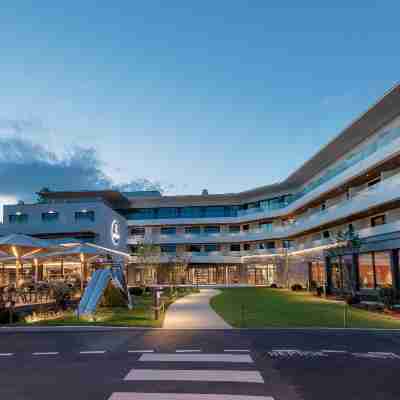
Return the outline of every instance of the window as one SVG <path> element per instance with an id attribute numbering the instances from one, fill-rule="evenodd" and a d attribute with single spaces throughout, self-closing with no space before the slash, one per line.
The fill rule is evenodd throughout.
<path id="1" fill-rule="evenodd" d="M 239 252 L 240 250 L 240 244 L 231 244 L 230 247 L 230 251 L 233 252 Z"/>
<path id="2" fill-rule="evenodd" d="M 201 207 L 184 207 L 179 211 L 181 211 L 180 215 L 184 218 L 200 218 L 203 216 L 202 209 Z"/>
<path id="3" fill-rule="evenodd" d="M 207 234 L 219 233 L 220 231 L 220 227 L 218 226 L 205 226 L 204 228 L 204 232 Z"/>
<path id="4" fill-rule="evenodd" d="M 219 251 L 219 245 L 217 244 L 206 244 L 204 247 L 205 252 L 210 252 Z"/>
<path id="5" fill-rule="evenodd" d="M 330 261 L 331 276 L 332 286 L 335 289 L 341 289 L 342 287 L 342 277 L 339 257 L 332 257 Z"/>
<path id="6" fill-rule="evenodd" d="M 262 224 L 261 222 L 259 226 L 262 231 L 267 232 L 271 232 L 272 230 L 272 223 L 270 222 L 263 222 Z"/>
<path id="7" fill-rule="evenodd" d="M 374 276 L 374 272 L 373 261 L 372 253 L 368 253 L 364 254 L 359 254 L 359 283 L 361 288 L 375 288 Z"/>
<path id="8" fill-rule="evenodd" d="M 43 222 L 52 222 L 58 220 L 59 215 L 58 212 L 53 211 L 49 211 L 41 214 L 41 218 Z"/>
<path id="9" fill-rule="evenodd" d="M 145 236 L 145 228 L 143 227 L 133 227 L 131 230 L 131 235 L 138 236 Z"/>
<path id="10" fill-rule="evenodd" d="M 189 245 L 186 246 L 186 251 L 191 252 L 201 252 L 201 245 L 193 244 Z"/>
<path id="11" fill-rule="evenodd" d="M 250 244 L 248 243 L 244 243 L 243 247 L 244 251 L 249 251 L 250 249 Z"/>
<path id="12" fill-rule="evenodd" d="M 322 262 L 316 261 L 315 262 L 311 262 L 311 281 L 316 283 L 315 284 L 318 286 L 322 286 L 325 282 L 325 270 L 324 265 Z"/>
<path id="13" fill-rule="evenodd" d="M 391 265 L 390 252 L 374 252 L 374 264 L 375 268 L 376 286 L 379 287 L 391 287 L 393 282 L 392 277 Z"/>
<path id="14" fill-rule="evenodd" d="M 190 227 L 185 227 L 185 233 L 188 234 L 200 234 L 201 231 L 199 226 L 192 226 Z"/>
<path id="15" fill-rule="evenodd" d="M 266 244 L 264 243 L 258 243 L 258 249 L 262 249 L 260 250 L 266 249 Z"/>
<path id="16" fill-rule="evenodd" d="M 204 214 L 205 217 L 224 217 L 225 215 L 225 208 L 222 206 L 208 206 L 210 207 L 205 207 Z"/>
<path id="17" fill-rule="evenodd" d="M 128 218 L 137 219 L 152 219 L 156 218 L 156 209 L 152 208 L 145 208 L 141 209 L 135 209 L 129 212 L 128 214 Z"/>
<path id="18" fill-rule="evenodd" d="M 239 233 L 240 231 L 240 225 L 230 225 L 229 228 L 229 232 L 232 233 Z"/>
<path id="19" fill-rule="evenodd" d="M 244 225 L 243 226 L 243 231 L 245 231 L 245 232 L 249 231 L 250 228 L 248 224 Z"/>
<path id="20" fill-rule="evenodd" d="M 87 220 L 94 221 L 95 219 L 95 215 L 94 211 L 91 211 L 83 210 L 81 211 L 75 212 L 75 220 L 78 221 L 83 220 Z"/>
<path id="21" fill-rule="evenodd" d="M 271 242 L 267 242 L 267 249 L 275 249 L 275 242 L 273 241 L 269 241 Z"/>
<path id="22" fill-rule="evenodd" d="M 9 218 L 9 223 L 13 224 L 18 223 L 27 223 L 28 221 L 28 214 L 21 213 L 17 213 L 15 214 L 10 214 L 8 218 Z"/>
<path id="23" fill-rule="evenodd" d="M 326 208 L 326 202 L 323 202 L 321 205 L 321 211 L 325 210 Z"/>
<path id="24" fill-rule="evenodd" d="M 328 231 L 324 231 L 323 233 L 323 237 L 324 239 L 328 239 L 330 236 L 330 232 Z"/>
<path id="25" fill-rule="evenodd" d="M 385 215 L 378 215 L 380 216 L 376 216 L 372 218 L 371 219 L 371 226 L 373 227 L 385 224 Z"/>
<path id="26" fill-rule="evenodd" d="M 171 244 L 167 244 L 165 245 L 161 245 L 160 248 L 162 253 L 176 253 L 176 245 Z"/>
<path id="27" fill-rule="evenodd" d="M 177 218 L 178 216 L 178 211 L 179 209 L 175 207 L 162 207 L 164 208 L 159 208 L 157 212 L 157 217 L 160 218 Z"/>
<path id="28" fill-rule="evenodd" d="M 161 234 L 164 235 L 175 235 L 176 233 L 176 227 L 162 227 L 161 230 Z"/>

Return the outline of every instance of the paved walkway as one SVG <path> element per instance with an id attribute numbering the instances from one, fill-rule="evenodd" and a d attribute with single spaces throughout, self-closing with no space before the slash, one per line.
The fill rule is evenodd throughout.
<path id="1" fill-rule="evenodd" d="M 223 320 L 219 315 L 214 312 L 209 303 L 211 298 L 220 293 L 220 290 L 210 289 L 202 289 L 199 293 L 186 296 L 178 300 L 169 307 L 166 313 L 163 326 L 164 329 L 231 329 L 232 327 Z"/>

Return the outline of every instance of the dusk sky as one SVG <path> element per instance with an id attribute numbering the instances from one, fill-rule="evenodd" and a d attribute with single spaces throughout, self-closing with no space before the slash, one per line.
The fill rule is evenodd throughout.
<path id="1" fill-rule="evenodd" d="M 152 187 L 151 182 L 159 183 L 170 193 L 200 193 L 204 187 L 211 193 L 240 191 L 284 179 L 399 81 L 400 57 L 397 45 L 400 41 L 400 1 L 338 1 L 331 3 L 316 1 L 143 1 L 65 1 L 16 1 L 2 3 L 0 15 L 1 36 L 0 117 L 0 173 L 2 179 L 1 198 L 23 198 L 44 185 L 54 189 L 86 189 L 116 185 L 126 188 Z"/>

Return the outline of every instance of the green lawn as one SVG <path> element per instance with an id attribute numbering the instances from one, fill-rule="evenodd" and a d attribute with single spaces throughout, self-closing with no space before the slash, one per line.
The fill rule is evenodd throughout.
<path id="1" fill-rule="evenodd" d="M 154 315 L 151 308 L 151 297 L 145 297 L 140 299 L 138 304 L 137 304 L 132 311 L 125 307 L 102 307 L 97 310 L 94 317 L 78 319 L 74 313 L 68 312 L 61 318 L 48 319 L 35 322 L 30 322 L 29 325 L 53 326 L 68 325 L 86 325 L 115 326 L 128 326 L 151 327 L 162 327 L 163 317 L 156 321 L 153 316 Z"/>
<path id="2" fill-rule="evenodd" d="M 343 317 L 344 303 L 316 297 L 307 292 L 294 292 L 281 289 L 259 288 L 233 288 L 231 289 L 223 289 L 222 293 L 211 300 L 211 305 L 216 312 L 234 327 L 258 328 L 265 327 L 343 327 Z M 400 328 L 400 321 L 391 317 L 349 307 L 348 327 L 357 328 Z"/>

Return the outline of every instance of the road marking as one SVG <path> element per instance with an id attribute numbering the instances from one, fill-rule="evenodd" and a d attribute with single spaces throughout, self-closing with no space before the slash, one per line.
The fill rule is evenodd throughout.
<path id="1" fill-rule="evenodd" d="M 132 369 L 123 380 L 128 381 L 190 381 L 213 382 L 229 382 L 252 383 L 264 383 L 264 379 L 258 371 L 220 370 L 171 370 L 137 369 Z"/>
<path id="2" fill-rule="evenodd" d="M 400 356 L 394 353 L 384 352 L 368 352 L 366 353 L 351 353 L 353 356 L 361 358 L 378 359 L 400 359 Z"/>
<path id="3" fill-rule="evenodd" d="M 228 395 L 206 394 L 190 394 L 162 393 L 132 393 L 125 392 L 121 393 L 114 393 L 108 400 L 274 400 L 274 398 L 269 396 L 259 396 L 237 395 Z"/>
<path id="4" fill-rule="evenodd" d="M 12 356 L 15 354 L 13 353 L 0 353 L 0 357 L 5 357 Z"/>
<path id="5" fill-rule="evenodd" d="M 209 354 L 205 353 L 201 354 L 175 354 L 156 353 L 152 354 L 143 354 L 138 361 L 168 362 L 213 362 L 236 363 L 253 363 L 251 356 L 247 354 Z"/>
<path id="6" fill-rule="evenodd" d="M 60 353 L 58 352 L 35 352 L 31 354 L 35 356 L 46 355 L 57 355 Z"/>
<path id="7" fill-rule="evenodd" d="M 327 353 L 333 353 L 344 354 L 349 352 L 346 350 L 322 350 L 322 352 Z"/>
<path id="8" fill-rule="evenodd" d="M 154 350 L 128 350 L 128 353 L 154 353 Z"/>
<path id="9" fill-rule="evenodd" d="M 176 353 L 184 353 L 201 352 L 201 349 L 183 349 L 179 350 L 176 350 Z"/>
<path id="10" fill-rule="evenodd" d="M 103 350 L 98 350 L 100 351 L 80 351 L 80 354 L 103 354 L 107 351 Z"/>
<path id="11" fill-rule="evenodd" d="M 318 357 L 327 357 L 327 354 L 321 351 L 313 351 L 291 350 L 273 350 L 269 352 L 268 353 L 269 356 L 274 358 L 279 357 L 287 358 L 294 357 L 311 357 L 309 358 Z"/>
<path id="12" fill-rule="evenodd" d="M 250 352 L 250 350 L 246 349 L 224 349 L 224 352 Z"/>

